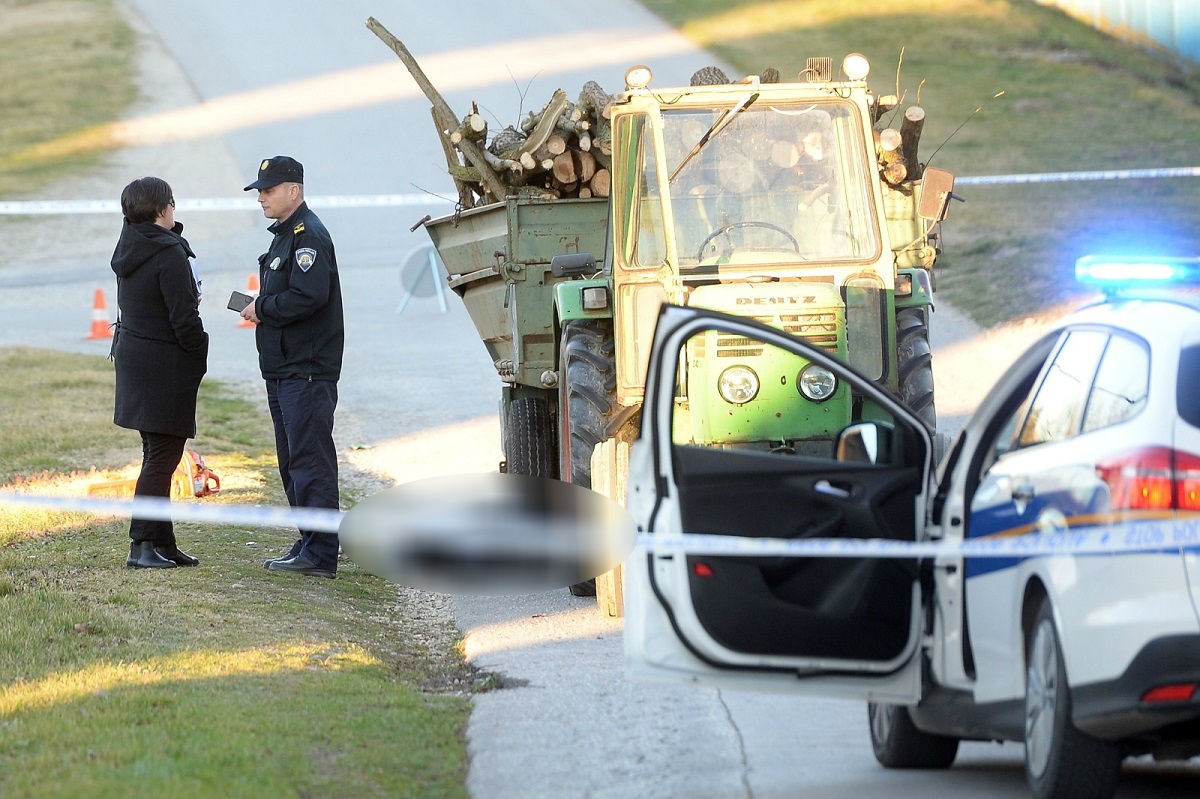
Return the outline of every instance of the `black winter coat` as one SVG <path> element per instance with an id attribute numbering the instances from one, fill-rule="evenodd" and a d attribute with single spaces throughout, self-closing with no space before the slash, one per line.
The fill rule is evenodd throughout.
<path id="1" fill-rule="evenodd" d="M 196 401 L 198 388 L 207 367 L 208 335 L 204 330 L 198 309 L 199 294 L 188 258 L 196 257 L 182 235 L 182 225 L 178 223 L 169 231 L 153 223 L 131 223 L 126 220 L 110 263 L 117 278 L 117 299 L 120 323 L 114 347 L 116 379 L 114 423 L 121 427 L 188 438 L 196 434 Z"/>

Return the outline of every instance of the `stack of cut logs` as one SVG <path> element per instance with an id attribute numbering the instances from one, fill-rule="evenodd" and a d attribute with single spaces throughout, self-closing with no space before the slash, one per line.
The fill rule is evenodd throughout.
<path id="1" fill-rule="evenodd" d="M 460 207 L 467 208 L 498 201 L 512 195 L 549 199 L 568 197 L 607 197 L 610 189 L 611 139 L 609 120 L 604 114 L 611 97 L 593 80 L 586 83 L 574 103 L 559 89 L 541 111 L 529 114 L 519 125 L 507 127 L 489 137 L 488 123 L 473 103 L 470 112 L 460 120 L 429 80 L 409 50 L 378 21 L 369 17 L 366 26 L 396 53 L 432 104 L 432 114 L 447 162 L 448 171 L 455 182 Z"/>
<path id="2" fill-rule="evenodd" d="M 531 113 L 519 124 L 489 135 L 488 123 L 473 103 L 470 111 L 460 120 L 426 76 L 408 49 L 374 18 L 367 19 L 367 27 L 396 53 L 432 104 L 432 115 L 445 156 L 449 174 L 454 179 L 460 208 L 470 208 L 516 196 L 542 199 L 608 197 L 610 189 L 611 129 L 606 111 L 611 98 L 595 81 L 588 81 L 573 103 L 561 89 L 556 92 L 540 112 Z M 900 103 L 895 94 L 873 98 L 872 115 L 880 175 L 890 185 L 897 186 L 920 178 L 922 166 L 917 159 L 917 148 L 926 114 L 920 106 L 910 106 L 904 111 L 900 128 L 879 128 L 882 118 Z M 710 67 L 699 70 L 692 78 L 693 85 L 731 82 L 719 68 Z M 768 68 L 759 77 L 760 82 L 777 82 L 779 71 Z"/>
<path id="3" fill-rule="evenodd" d="M 595 82 L 590 81 L 585 84 L 576 101 L 570 102 L 563 90 L 557 90 L 543 109 L 529 115 L 517 126 L 509 126 L 488 138 L 488 123 L 475 107 L 452 129 L 438 129 L 460 153 L 464 140 L 474 143 L 494 176 L 505 188 L 505 194 L 548 199 L 567 197 L 608 197 L 610 185 L 611 132 L 605 110 L 611 97 Z M 452 160 L 448 153 L 449 172 L 462 189 L 463 184 L 486 202 L 495 200 L 476 166 L 458 163 L 457 152 Z"/>
<path id="4" fill-rule="evenodd" d="M 900 128 L 887 127 L 874 132 L 881 176 L 886 182 L 894 186 L 920 178 L 922 166 L 917 159 L 917 150 L 924 123 L 925 113 L 922 107 L 914 105 L 904 111 Z M 893 110 L 898 103 L 896 95 L 885 95 L 876 99 L 872 107 L 873 121 L 877 124 L 882 115 Z"/>

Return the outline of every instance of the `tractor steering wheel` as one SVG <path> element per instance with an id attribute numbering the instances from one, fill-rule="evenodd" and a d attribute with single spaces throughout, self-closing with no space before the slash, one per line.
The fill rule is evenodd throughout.
<path id="1" fill-rule="evenodd" d="M 749 227 L 761 227 L 775 231 L 787 237 L 798 256 L 801 252 L 797 239 L 786 229 L 771 223 L 749 220 L 724 225 L 708 234 L 702 242 L 697 253 L 696 260 L 701 261 L 706 247 L 713 239 L 736 228 Z"/>

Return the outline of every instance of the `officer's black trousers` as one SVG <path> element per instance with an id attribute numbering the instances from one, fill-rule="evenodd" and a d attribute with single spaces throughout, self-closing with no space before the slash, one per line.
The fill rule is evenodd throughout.
<path id="1" fill-rule="evenodd" d="M 339 509 L 339 496 L 337 456 L 333 438 L 334 414 L 337 402 L 337 381 L 300 378 L 266 379 L 268 402 L 274 426 L 279 471 L 289 503 L 294 507 Z M 337 569 L 338 534 L 301 530 L 299 553 L 324 568 Z"/>

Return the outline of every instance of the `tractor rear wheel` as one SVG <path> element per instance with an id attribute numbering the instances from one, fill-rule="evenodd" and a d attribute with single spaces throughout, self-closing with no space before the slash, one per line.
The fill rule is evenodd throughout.
<path id="1" fill-rule="evenodd" d="M 505 437 L 505 453 L 508 473 L 552 478 L 557 475 L 556 448 L 553 438 L 554 430 L 551 422 L 547 400 L 536 397 L 518 397 L 508 404 Z"/>
<path id="2" fill-rule="evenodd" d="M 563 481 L 588 488 L 592 485 L 591 457 L 595 446 L 605 439 L 606 427 L 618 409 L 616 401 L 615 344 L 611 326 L 605 322 L 578 320 L 569 322 L 563 332 L 559 366 L 559 454 L 560 476 Z M 571 585 L 571 594 L 578 596 L 595 596 L 595 580 Z"/>
<path id="3" fill-rule="evenodd" d="M 927 308 L 903 308 L 896 311 L 898 382 L 901 401 L 923 421 L 931 431 L 936 430 L 936 419 L 932 365 L 932 356 L 929 340 L 929 329 L 927 321 Z"/>

